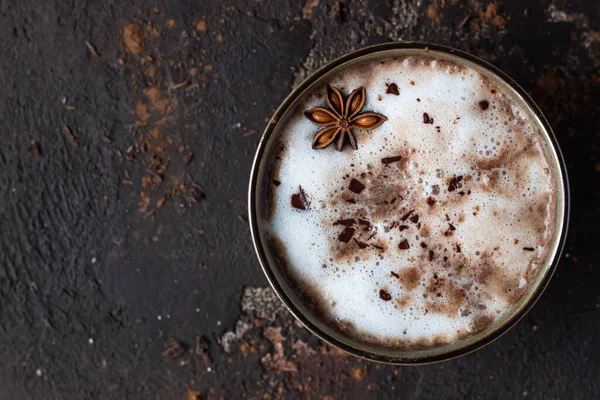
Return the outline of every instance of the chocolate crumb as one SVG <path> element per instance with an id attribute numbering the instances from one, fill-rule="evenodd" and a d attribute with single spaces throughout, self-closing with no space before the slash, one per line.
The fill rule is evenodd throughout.
<path id="1" fill-rule="evenodd" d="M 434 120 L 435 119 L 431 118 L 427 112 L 424 112 L 423 115 L 423 123 L 426 124 L 433 124 Z"/>
<path id="2" fill-rule="evenodd" d="M 481 109 L 485 111 L 486 110 L 489 108 L 489 102 L 487 100 L 483 100 L 478 103 Z"/>
<path id="3" fill-rule="evenodd" d="M 400 161 L 402 158 L 402 156 L 393 156 L 391 157 L 386 157 L 381 159 L 381 162 L 384 164 L 388 164 Z"/>
<path id="4" fill-rule="evenodd" d="M 349 185 L 348 189 L 353 192 L 357 194 L 361 193 L 365 188 L 365 185 L 355 179 L 352 179 Z"/>
<path id="5" fill-rule="evenodd" d="M 386 93 L 387 94 L 392 94 L 398 96 L 399 94 L 399 90 L 397 84 L 393 83 L 389 84 L 386 83 L 387 88 Z"/>
<path id="6" fill-rule="evenodd" d="M 380 298 L 384 301 L 390 301 L 392 298 L 390 294 L 386 291 L 382 289 L 381 289 L 379 293 Z"/>
<path id="7" fill-rule="evenodd" d="M 29 152 L 36 156 L 39 156 L 40 154 L 40 148 L 39 144 L 36 140 L 32 139 L 30 142 L 30 144 L 27 149 L 27 152 Z"/>
<path id="8" fill-rule="evenodd" d="M 448 191 L 451 192 L 455 190 L 459 187 L 459 183 L 463 180 L 463 176 L 462 175 L 460 176 L 454 176 L 454 177 L 450 179 L 448 186 Z"/>
<path id="9" fill-rule="evenodd" d="M 186 349 L 185 345 L 173 339 L 170 339 L 165 346 L 165 350 L 161 353 L 162 357 L 168 360 L 172 360 L 177 358 L 181 356 L 185 353 Z"/>
<path id="10" fill-rule="evenodd" d="M 306 195 L 304 191 L 300 185 L 299 188 L 299 192 L 291 196 L 291 204 L 294 208 L 302 210 L 306 210 L 309 208 L 309 204 L 307 200 Z"/>
<path id="11" fill-rule="evenodd" d="M 410 246 L 407 239 L 404 239 L 404 240 L 400 242 L 398 246 L 400 250 L 405 250 L 410 248 Z"/>

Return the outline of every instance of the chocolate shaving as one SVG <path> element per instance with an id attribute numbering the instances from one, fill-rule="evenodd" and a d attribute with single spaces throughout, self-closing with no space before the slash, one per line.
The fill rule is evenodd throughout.
<path id="1" fill-rule="evenodd" d="M 353 219 L 340 219 L 340 220 L 335 221 L 333 225 L 340 225 L 347 226 L 351 226 L 356 224 L 356 221 Z"/>
<path id="2" fill-rule="evenodd" d="M 528 251 L 533 251 L 536 250 L 532 247 L 523 247 L 523 250 Z"/>
<path id="3" fill-rule="evenodd" d="M 302 210 L 306 210 L 309 208 L 309 204 L 305 193 L 301 186 L 299 186 L 299 193 L 291 195 L 291 204 L 294 208 Z"/>
<path id="4" fill-rule="evenodd" d="M 384 251 L 385 250 L 384 247 L 374 244 L 371 244 L 371 246 L 381 251 Z"/>
<path id="5" fill-rule="evenodd" d="M 353 236 L 356 230 L 357 229 L 352 228 L 347 226 L 343 231 L 338 237 L 338 238 L 341 242 L 348 243 Z"/>
<path id="6" fill-rule="evenodd" d="M 358 219 L 358 223 L 361 225 L 363 225 L 367 227 L 368 228 L 364 228 L 367 229 L 371 227 L 371 226 L 370 222 L 366 220 L 362 219 Z"/>
<path id="7" fill-rule="evenodd" d="M 272 181 L 274 185 L 278 187 L 279 186 L 281 185 L 281 182 L 275 179 L 272 180 Z"/>
<path id="8" fill-rule="evenodd" d="M 399 279 L 400 277 L 400 275 L 392 271 L 389 273 L 394 277 Z"/>
<path id="9" fill-rule="evenodd" d="M 77 136 L 67 125 L 63 125 L 63 133 L 65 136 L 68 142 L 74 146 L 79 146 L 78 139 L 77 141 Z"/>
<path id="10" fill-rule="evenodd" d="M 390 157 L 386 157 L 381 159 L 381 162 L 384 164 L 388 164 L 397 162 L 401 160 L 402 158 L 402 156 L 394 156 Z"/>
<path id="11" fill-rule="evenodd" d="M 358 239 L 353 239 L 359 247 L 360 249 L 364 249 L 368 247 L 369 245 L 363 242 L 356 240 Z"/>
<path id="12" fill-rule="evenodd" d="M 364 185 L 359 181 L 353 178 L 350 183 L 348 189 L 353 192 L 357 194 L 361 193 L 365 188 L 365 185 Z"/>
<path id="13" fill-rule="evenodd" d="M 384 301 L 390 301 L 392 298 L 390 294 L 386 291 L 382 289 L 381 289 L 379 293 L 380 298 Z"/>
<path id="14" fill-rule="evenodd" d="M 400 242 L 398 246 L 400 250 L 405 250 L 410 248 L 410 246 L 407 239 L 404 239 L 404 240 Z"/>
<path id="15" fill-rule="evenodd" d="M 404 215 L 401 219 L 402 221 L 406 221 L 411 215 L 414 211 L 415 210 L 410 210 L 409 212 Z"/>
<path id="16" fill-rule="evenodd" d="M 400 225 L 399 228 L 400 231 L 402 231 L 409 228 L 407 225 Z"/>
<path id="17" fill-rule="evenodd" d="M 434 120 L 435 119 L 431 118 L 427 112 L 424 112 L 423 115 L 423 123 L 426 124 L 433 124 Z"/>
<path id="18" fill-rule="evenodd" d="M 399 90 L 397 84 L 393 83 L 389 84 L 386 83 L 387 88 L 386 93 L 387 94 L 392 94 L 398 96 L 399 94 Z"/>

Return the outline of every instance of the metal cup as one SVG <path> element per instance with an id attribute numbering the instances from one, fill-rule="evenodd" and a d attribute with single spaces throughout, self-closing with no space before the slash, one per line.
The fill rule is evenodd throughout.
<path id="1" fill-rule="evenodd" d="M 327 64 L 306 79 L 285 99 L 269 122 L 259 144 L 251 171 L 248 202 L 251 234 L 255 250 L 263 270 L 272 287 L 291 313 L 309 330 L 323 340 L 336 347 L 353 355 L 378 362 L 397 364 L 423 364 L 446 360 L 461 356 L 488 345 L 512 328 L 535 304 L 548 284 L 557 266 L 566 237 L 569 211 L 569 198 L 568 181 L 565 164 L 561 152 L 551 128 L 539 109 L 525 91 L 513 80 L 494 66 L 476 57 L 458 50 L 443 46 L 413 42 L 397 42 L 372 46 L 349 53 Z M 280 257 L 271 250 L 261 226 L 262 209 L 266 194 L 264 188 L 271 183 L 264 182 L 268 173 L 266 156 L 271 152 L 278 135 L 278 129 L 306 93 L 325 82 L 348 67 L 367 61 L 406 55 L 427 55 L 451 61 L 478 71 L 490 79 L 500 87 L 526 110 L 528 117 L 543 135 L 549 164 L 556 181 L 557 199 L 554 236 L 549 242 L 547 258 L 530 289 L 504 318 L 499 319 L 481 331 L 463 339 L 436 347 L 406 350 L 390 348 L 361 342 L 333 329 L 312 310 L 309 301 L 299 293 L 293 282 L 285 273 Z"/>

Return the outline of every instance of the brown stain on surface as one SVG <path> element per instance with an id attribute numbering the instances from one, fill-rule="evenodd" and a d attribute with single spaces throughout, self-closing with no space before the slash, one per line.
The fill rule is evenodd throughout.
<path id="1" fill-rule="evenodd" d="M 399 278 L 398 278 L 402 285 L 406 290 L 413 290 L 418 286 L 421 279 L 421 275 L 416 267 L 410 267 L 402 270 L 398 272 Z"/>
<path id="2" fill-rule="evenodd" d="M 144 49 L 145 43 L 145 39 L 144 34 L 142 30 L 138 24 L 130 23 L 124 27 L 123 32 L 123 40 L 127 51 L 135 55 L 139 55 Z"/>

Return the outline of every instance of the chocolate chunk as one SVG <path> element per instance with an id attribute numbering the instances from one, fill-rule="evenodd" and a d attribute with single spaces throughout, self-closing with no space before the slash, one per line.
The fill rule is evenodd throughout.
<path id="1" fill-rule="evenodd" d="M 406 221 L 411 215 L 414 211 L 415 210 L 410 210 L 409 212 L 404 215 L 401 219 L 402 221 Z"/>
<path id="2" fill-rule="evenodd" d="M 364 229 L 369 229 L 371 226 L 370 222 L 366 220 L 362 219 L 358 219 L 358 223 L 361 225 L 365 226 L 366 228 Z"/>
<path id="3" fill-rule="evenodd" d="M 352 179 L 348 188 L 351 191 L 357 194 L 361 193 L 365 188 L 365 184 L 364 186 L 362 183 L 355 179 Z"/>
<path id="4" fill-rule="evenodd" d="M 340 220 L 335 221 L 333 225 L 340 225 L 347 226 L 351 226 L 356 224 L 356 221 L 353 219 L 340 219 Z"/>
<path id="5" fill-rule="evenodd" d="M 485 111 L 486 110 L 489 108 L 489 102 L 487 100 L 483 100 L 478 103 L 480 108 Z"/>
<path id="6" fill-rule="evenodd" d="M 397 84 L 393 83 L 389 84 L 386 83 L 387 88 L 386 93 L 387 94 L 392 94 L 398 96 L 399 94 L 399 90 Z"/>
<path id="7" fill-rule="evenodd" d="M 448 191 L 451 192 L 457 189 L 460 182 L 462 181 L 463 177 L 464 176 L 455 176 L 449 180 Z"/>
<path id="8" fill-rule="evenodd" d="M 409 228 L 408 227 L 407 225 L 400 225 L 399 228 L 400 231 L 402 231 Z"/>
<path id="9" fill-rule="evenodd" d="M 421 242 L 420 245 L 422 248 L 427 248 L 427 244 L 425 242 Z"/>
<path id="10" fill-rule="evenodd" d="M 381 159 L 381 162 L 384 164 L 388 164 L 400 161 L 402 158 L 402 156 L 393 156 L 391 157 L 386 157 Z"/>
<path id="11" fill-rule="evenodd" d="M 291 195 L 291 204 L 294 208 L 302 210 L 306 210 L 309 208 L 309 204 L 307 200 L 306 195 L 304 191 L 300 185 L 299 188 L 299 193 Z"/>
<path id="12" fill-rule="evenodd" d="M 410 246 L 407 239 L 404 239 L 404 240 L 400 242 L 398 246 L 400 250 L 405 250 L 410 248 Z"/>
<path id="13" fill-rule="evenodd" d="M 523 250 L 528 251 L 533 251 L 536 250 L 532 247 L 523 247 Z"/>
<path id="14" fill-rule="evenodd" d="M 386 291 L 382 289 L 381 289 L 379 293 L 380 298 L 384 301 L 390 301 L 392 298 L 390 294 Z"/>
<path id="15" fill-rule="evenodd" d="M 399 279 L 400 277 L 400 275 L 392 271 L 389 273 L 394 277 Z"/>
<path id="16" fill-rule="evenodd" d="M 279 186 L 281 185 L 281 182 L 275 179 L 272 180 L 272 181 L 274 185 L 278 187 Z"/>
<path id="17" fill-rule="evenodd" d="M 417 224 L 419 220 L 419 216 L 420 215 L 416 214 L 411 217 L 410 216 L 410 221 L 416 224 L 416 222 Z"/>
<path id="18" fill-rule="evenodd" d="M 423 123 L 426 124 L 433 124 L 434 120 L 435 119 L 431 118 L 427 112 L 424 112 L 423 115 Z"/>
<path id="19" fill-rule="evenodd" d="M 359 247 L 360 249 L 364 249 L 368 247 L 369 245 L 363 242 L 356 240 L 358 239 L 353 239 Z"/>
<path id="20" fill-rule="evenodd" d="M 353 236 L 356 230 L 356 229 L 346 226 L 344 230 L 338 237 L 338 238 L 341 242 L 348 243 Z"/>
<path id="21" fill-rule="evenodd" d="M 429 206 L 433 206 L 436 202 L 436 200 L 431 197 L 428 197 L 427 202 L 427 203 Z"/>

